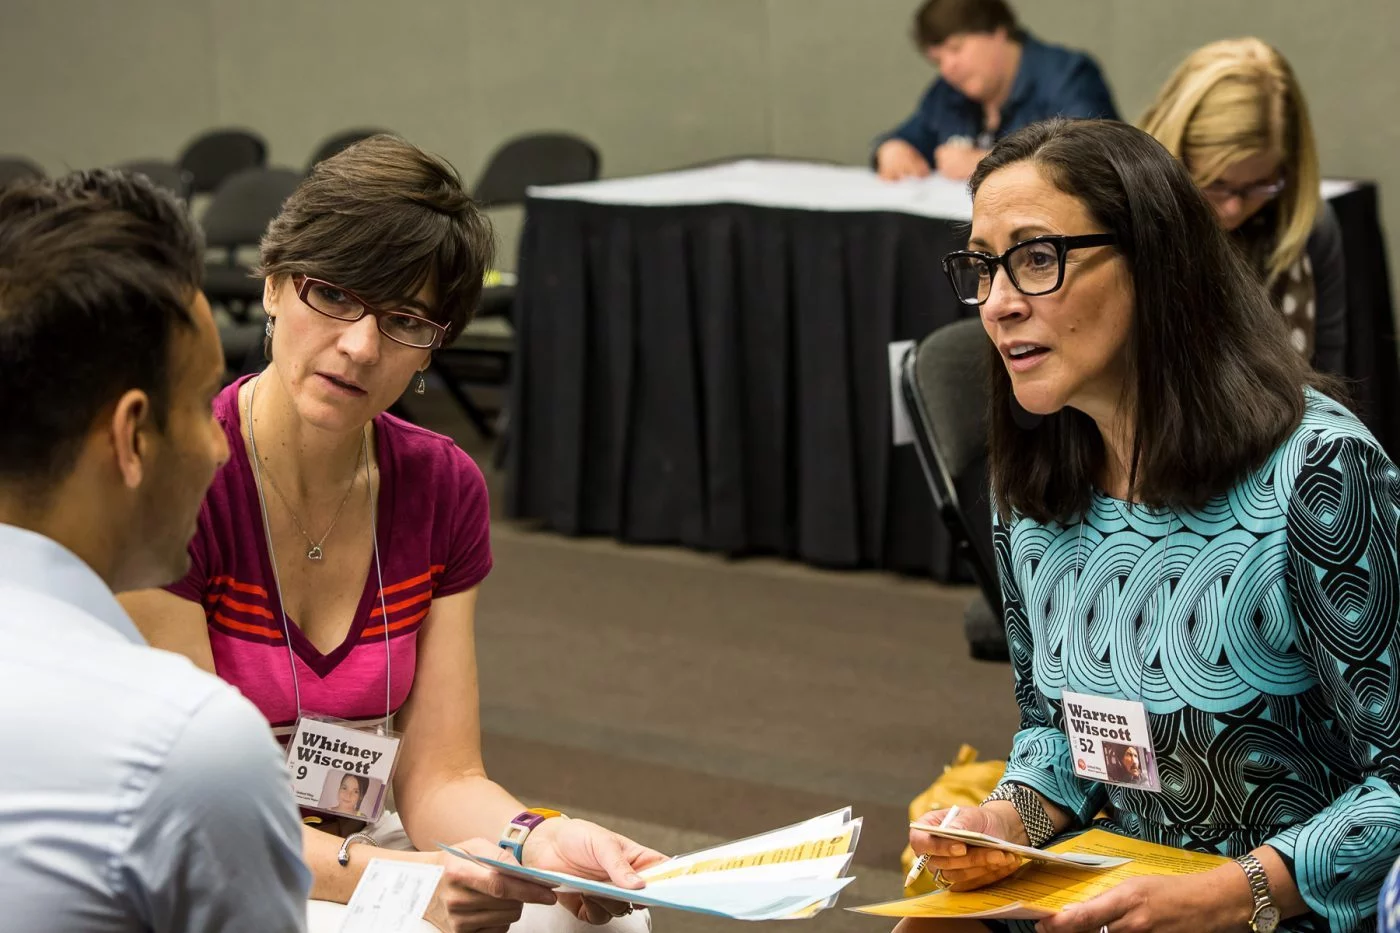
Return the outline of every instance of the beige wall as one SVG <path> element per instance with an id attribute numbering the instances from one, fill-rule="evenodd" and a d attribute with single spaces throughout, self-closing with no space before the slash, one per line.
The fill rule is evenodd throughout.
<path id="1" fill-rule="evenodd" d="M 598 143 L 607 175 L 647 172 L 728 155 L 766 152 L 860 162 L 873 135 L 897 122 L 912 106 L 932 74 L 905 40 L 913 0 L 403 0 L 29 0 L 0 0 L 0 152 L 26 153 L 53 171 L 148 156 L 172 156 L 187 139 L 211 125 L 248 125 L 268 138 L 274 163 L 301 166 L 319 139 L 349 126 L 385 125 L 450 158 L 469 180 L 480 169 L 493 146 L 510 134 L 540 128 L 573 129 Z M 1327 174 L 1379 179 L 1391 236 L 1392 269 L 1400 256 L 1400 1 L 1350 0 L 1332 5 L 1296 0 L 1020 0 L 1021 15 L 1038 35 L 1091 50 L 1107 71 L 1123 115 L 1136 118 L 1177 59 L 1210 39 L 1254 32 L 1279 46 L 1292 60 L 1310 96 Z M 500 217 L 507 266 L 517 217 Z"/>

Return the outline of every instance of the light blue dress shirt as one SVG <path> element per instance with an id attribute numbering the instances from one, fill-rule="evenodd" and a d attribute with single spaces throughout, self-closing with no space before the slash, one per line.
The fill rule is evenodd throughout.
<path id="1" fill-rule="evenodd" d="M 178 655 L 150 648 L 102 580 L 74 554 L 45 536 L 0 523 L 0 897 L 0 928 L 10 933 L 49 931 L 303 931 L 311 877 L 301 858 L 301 829 L 283 760 L 263 717 L 235 690 Z"/>

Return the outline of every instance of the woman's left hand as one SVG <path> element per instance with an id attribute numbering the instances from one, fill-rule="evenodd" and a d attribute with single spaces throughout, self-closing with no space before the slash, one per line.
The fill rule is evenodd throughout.
<path id="1" fill-rule="evenodd" d="M 667 859 L 664 855 L 589 821 L 566 818 L 552 818 L 539 825 L 528 837 L 524 850 L 524 864 L 543 869 L 564 872 L 630 889 L 642 888 L 645 883 L 637 872 Z M 633 907 L 625 902 L 573 894 L 559 894 L 559 903 L 581 920 L 595 924 L 602 924 L 630 912 Z"/>
<path id="2" fill-rule="evenodd" d="M 1195 875 L 1175 877 L 1157 876 L 1131 879 L 1096 897 L 1069 907 L 1037 924 L 1037 933 L 1100 933 L 1106 926 L 1108 933 L 1240 933 L 1247 930 L 1253 902 L 1244 874 L 1233 866 L 1221 866 L 1231 871 L 1227 874 L 1217 869 Z"/>

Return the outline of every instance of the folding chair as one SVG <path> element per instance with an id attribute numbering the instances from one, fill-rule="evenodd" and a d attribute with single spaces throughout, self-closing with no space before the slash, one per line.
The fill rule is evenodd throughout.
<path id="1" fill-rule="evenodd" d="M 985 660 L 1006 660 L 1008 655 L 1001 613 L 1001 598 L 991 534 L 991 518 L 986 448 L 987 431 L 985 422 L 987 339 L 979 319 L 958 321 L 935 330 L 908 351 L 901 364 L 901 390 L 909 412 L 919 460 L 940 517 L 952 537 L 956 553 L 967 563 L 981 592 L 981 601 L 975 598 L 964 621 L 972 656 Z"/>
<path id="2" fill-rule="evenodd" d="M 210 131 L 189 143 L 177 159 L 178 167 L 191 175 L 191 195 L 214 192 L 228 177 L 242 170 L 261 167 L 266 164 L 267 146 L 261 137 L 249 131 L 236 129 Z"/>

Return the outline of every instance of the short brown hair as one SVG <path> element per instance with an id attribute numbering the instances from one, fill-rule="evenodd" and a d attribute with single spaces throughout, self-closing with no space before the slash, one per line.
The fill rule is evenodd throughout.
<path id="1" fill-rule="evenodd" d="M 494 248 L 490 224 L 464 188 L 453 166 L 396 136 L 382 134 L 365 139 L 317 165 L 286 202 L 262 239 L 259 274 L 266 276 L 309 275 L 347 287 L 377 306 L 391 306 L 411 298 L 427 283 L 432 283 L 437 307 L 434 318 L 448 327 L 445 343 L 454 339 L 468 323 L 478 304 Z"/>
<path id="2" fill-rule="evenodd" d="M 1009 36 L 1019 41 L 1024 37 L 1013 11 L 1004 0 L 927 0 L 916 13 L 914 19 L 913 36 L 920 49 L 941 45 L 953 35 L 963 33 L 993 33 L 999 28 L 1005 28 Z"/>

